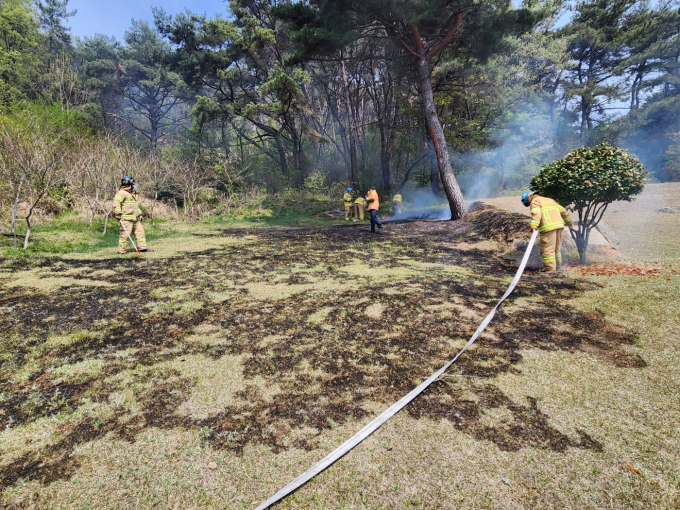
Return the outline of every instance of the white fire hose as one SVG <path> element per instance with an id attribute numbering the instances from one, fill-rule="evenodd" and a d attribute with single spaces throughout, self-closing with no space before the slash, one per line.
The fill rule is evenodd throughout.
<path id="1" fill-rule="evenodd" d="M 129 232 L 125 226 L 122 220 L 123 219 L 119 220 L 121 227 L 123 228 L 127 235 L 138 256 L 140 255 L 140 251 L 138 249 Z"/>
<path id="2" fill-rule="evenodd" d="M 499 307 L 510 295 L 514 290 L 522 275 L 538 235 L 537 229 L 533 233 L 517 272 L 506 292 L 480 325 L 474 334 L 465 346 L 455 357 L 413 390 L 374 419 L 357 433 L 339 447 L 288 484 L 271 497 L 257 507 L 256 510 L 263 510 L 277 502 L 306 483 L 341 458 L 374 432 L 388 420 L 419 395 L 442 375 L 477 339 L 490 323 Z"/>

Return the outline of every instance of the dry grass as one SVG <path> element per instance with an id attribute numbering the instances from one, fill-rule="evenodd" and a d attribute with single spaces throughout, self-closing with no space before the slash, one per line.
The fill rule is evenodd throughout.
<path id="1" fill-rule="evenodd" d="M 508 247 L 496 239 L 480 239 L 472 225 L 393 225 L 389 236 L 369 236 L 365 227 L 208 231 L 155 244 L 151 263 L 109 254 L 57 261 L 18 271 L 9 265 L 2 272 L 0 363 L 0 481 L 4 487 L 0 505 L 10 508 L 251 508 L 333 449 L 458 351 L 508 284 L 511 272 L 497 256 Z M 280 504 L 277 508 L 674 508 L 680 506 L 680 423 L 677 339 L 680 317 L 674 311 L 680 279 L 665 273 L 653 279 L 627 276 L 543 278 L 529 274 L 478 344 L 432 388 L 341 461 Z M 678 268 L 677 235 L 675 253 L 664 244 L 641 256 Z M 24 283 L 65 278 L 105 284 L 28 286 Z M 637 244 L 607 220 L 622 239 L 622 253 L 632 261 L 639 255 L 625 248 Z M 636 221 L 648 224 L 637 209 Z"/>

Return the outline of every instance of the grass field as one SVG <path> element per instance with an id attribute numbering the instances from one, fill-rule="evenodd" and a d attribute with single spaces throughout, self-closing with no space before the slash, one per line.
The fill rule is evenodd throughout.
<path id="1" fill-rule="evenodd" d="M 371 235 L 366 225 L 350 225 L 316 216 L 324 204 L 316 204 L 306 220 L 292 206 L 285 214 L 299 226 L 283 226 L 279 215 L 195 224 L 162 223 L 148 234 L 155 251 L 144 259 L 115 255 L 115 234 L 105 239 L 57 228 L 36 233 L 36 247 L 26 256 L 5 247 L 0 276 L 0 508 L 252 508 L 332 450 L 457 353 L 506 288 L 514 272 L 502 258 L 513 238 L 528 237 L 525 218 L 496 210 L 483 210 L 464 223 L 389 223 L 385 235 Z M 680 508 L 680 391 L 677 300 L 680 293 L 680 216 L 657 212 L 661 207 L 680 207 L 680 185 L 650 185 L 638 201 L 613 205 L 605 219 L 622 241 L 619 259 L 593 258 L 597 264 L 639 264 L 662 269 L 658 277 L 584 276 L 571 268 L 555 279 L 527 273 L 478 343 L 438 382 L 351 453 L 280 504 L 276 509 L 494 508 Z M 512 209 L 516 199 L 494 199 L 493 204 Z"/>

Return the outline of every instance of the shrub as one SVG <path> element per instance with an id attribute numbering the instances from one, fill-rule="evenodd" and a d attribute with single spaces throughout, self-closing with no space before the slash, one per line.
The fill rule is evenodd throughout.
<path id="1" fill-rule="evenodd" d="M 643 190 L 647 173 L 638 158 L 630 156 L 626 151 L 606 143 L 602 143 L 592 148 L 585 146 L 568 153 L 564 158 L 545 165 L 537 175 L 532 179 L 530 189 L 541 195 L 555 199 L 564 207 L 578 214 L 578 224 L 570 233 L 577 244 L 581 263 L 586 263 L 586 251 L 591 230 L 598 224 L 610 203 L 621 200 L 629 201 Z"/>

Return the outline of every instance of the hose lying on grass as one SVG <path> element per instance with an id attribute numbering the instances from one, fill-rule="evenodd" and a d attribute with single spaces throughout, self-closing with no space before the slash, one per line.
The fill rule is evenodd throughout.
<path id="1" fill-rule="evenodd" d="M 514 290 L 522 275 L 538 235 L 538 230 L 535 230 L 530 240 L 525 253 L 516 274 L 506 292 L 480 325 L 474 334 L 465 346 L 455 357 L 413 390 L 374 419 L 357 433 L 339 447 L 288 484 L 271 497 L 257 507 L 256 510 L 263 510 L 277 502 L 306 483 L 341 458 L 374 432 L 388 420 L 413 400 L 442 375 L 477 339 L 490 323 L 499 307 L 510 295 Z"/>

